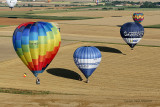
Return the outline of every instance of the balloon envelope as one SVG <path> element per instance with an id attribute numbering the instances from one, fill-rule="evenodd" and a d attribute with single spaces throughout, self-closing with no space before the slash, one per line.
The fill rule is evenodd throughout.
<path id="1" fill-rule="evenodd" d="M 6 0 L 7 3 L 10 8 L 12 8 L 16 5 L 17 1 L 18 0 Z"/>
<path id="2" fill-rule="evenodd" d="M 95 47 L 80 47 L 74 52 L 73 59 L 74 57 L 74 61 L 77 66 L 85 76 L 87 78 L 92 74 L 99 65 L 101 60 L 101 54 L 99 50 Z"/>
<path id="3" fill-rule="evenodd" d="M 98 5 L 99 1 L 100 0 L 96 0 L 96 5 Z"/>
<path id="4" fill-rule="evenodd" d="M 123 24 L 120 30 L 120 33 L 125 42 L 132 48 L 140 41 L 144 34 L 144 29 L 142 25 L 138 23 L 132 22 L 127 22 L 129 23 L 125 23 L 124 26 Z"/>
<path id="5" fill-rule="evenodd" d="M 19 57 L 27 67 L 31 70 L 33 74 L 37 77 L 38 73 L 42 73 L 45 69 L 50 63 L 57 53 L 60 46 L 61 40 L 60 34 L 57 28 L 50 23 L 46 22 L 29 22 L 19 25 L 15 30 L 13 36 L 13 45 L 16 52 Z"/>
<path id="6" fill-rule="evenodd" d="M 133 16 L 133 20 L 137 23 L 141 23 L 144 19 L 144 14 L 142 13 L 134 13 Z"/>

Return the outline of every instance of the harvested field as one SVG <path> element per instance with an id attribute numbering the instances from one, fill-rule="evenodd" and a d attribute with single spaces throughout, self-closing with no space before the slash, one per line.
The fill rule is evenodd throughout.
<path id="1" fill-rule="evenodd" d="M 61 47 L 60 51 L 54 60 L 45 72 L 39 76 L 41 80 L 41 85 L 35 85 L 35 79 L 32 74 L 23 64 L 18 58 L 7 61 L 1 62 L 1 66 L 0 69 L 3 71 L 0 76 L 1 80 L 0 87 L 11 88 L 9 87 L 21 89 L 38 90 L 50 91 L 52 92 L 65 94 L 72 94 L 76 96 L 84 97 L 88 96 L 92 96 L 92 99 L 97 99 L 101 95 L 104 99 L 99 99 L 100 103 L 102 101 L 106 105 L 108 104 L 103 101 L 109 99 L 113 99 L 112 103 L 117 99 L 119 100 L 115 104 L 122 102 L 129 99 L 133 100 L 134 99 L 147 99 L 152 101 L 148 103 L 152 103 L 158 100 L 154 99 L 159 97 L 159 90 L 160 86 L 158 81 L 160 80 L 159 76 L 160 74 L 158 73 L 160 68 L 158 67 L 159 63 L 159 47 L 149 47 L 137 46 L 134 51 L 131 51 L 127 45 L 108 44 L 92 43 L 76 43 Z M 102 56 L 102 61 L 100 65 L 90 78 L 90 83 L 84 84 L 85 78 L 75 65 L 73 61 L 72 55 L 75 49 L 80 46 L 90 46 L 88 45 L 95 46 L 101 50 Z M 63 76 L 63 74 L 56 76 L 55 74 L 59 72 L 66 72 L 70 72 L 71 77 L 70 78 Z M 81 75 L 79 76 L 84 80 L 79 82 L 77 75 Z M 27 73 L 27 77 L 25 79 L 23 76 L 24 71 Z M 71 100 L 72 96 L 71 96 L 66 97 Z M 45 99 L 51 96 L 49 94 Z M 123 95 L 123 99 L 119 97 Z M 154 51 L 154 56 L 152 55 Z M 63 97 L 64 95 L 60 96 Z"/>
<path id="2" fill-rule="evenodd" d="M 130 50 L 129 46 L 127 46 L 120 36 L 119 30 L 121 25 L 126 22 L 132 21 L 132 11 L 125 11 L 121 12 L 115 11 L 108 11 L 106 12 L 96 12 L 95 17 L 100 16 L 105 18 L 95 19 L 71 21 L 62 21 L 58 22 L 61 29 L 62 41 L 61 47 L 56 57 L 44 72 L 44 73 L 39 75 L 41 82 L 40 86 L 35 84 L 36 79 L 33 75 L 17 56 L 13 49 L 11 36 L 17 25 L 27 21 L 33 21 L 30 19 L 22 19 L 0 18 L 0 25 L 11 25 L 13 26 L 1 27 L 0 30 L 0 73 L 1 71 L 0 80 L 0 87 L 5 88 L 11 88 L 42 91 L 49 91 L 56 94 L 42 95 L 22 95 L 3 93 L 0 94 L 0 106 L 17 106 L 28 107 L 32 106 L 36 107 L 41 106 L 68 107 L 156 107 L 160 106 L 160 85 L 159 81 L 160 69 L 159 65 L 160 63 L 160 30 L 158 29 L 145 28 L 145 35 L 139 44 L 144 46 L 135 46 L 134 50 Z M 73 54 L 76 48 L 81 46 L 96 46 L 101 52 L 102 56 L 102 60 L 99 66 L 89 79 L 90 81 L 87 85 L 85 82 L 86 79 L 74 63 L 73 58 Z M 160 24 L 159 20 L 160 16 L 159 11 L 144 11 L 145 18 L 141 25 L 147 25 Z M 50 15 L 71 16 L 76 16 L 76 12 L 70 13 L 54 13 Z M 82 12 L 77 12 L 77 15 L 82 16 L 87 15 L 87 10 Z M 94 11 L 88 11 L 88 17 L 94 17 L 93 12 Z M 27 72 L 27 76 L 25 79 L 22 75 Z M 47 20 L 48 22 L 52 22 L 54 20 Z M 114 16 L 121 16 L 123 17 L 111 17 Z M 34 20 L 39 22 L 39 19 Z M 80 79 L 84 79 L 81 82 Z"/>
<path id="3" fill-rule="evenodd" d="M 65 12 L 65 14 L 61 13 L 55 13 L 51 14 L 51 13 L 40 14 L 38 15 L 53 16 L 84 16 L 88 17 L 86 16 L 95 17 L 107 17 L 122 16 L 120 17 L 127 16 L 132 16 L 135 11 L 118 11 L 110 10 L 112 11 L 84 11 L 70 12 Z M 160 12 L 158 11 L 136 11 L 137 12 L 143 12 L 145 16 L 146 15 L 149 16 L 153 16 L 159 14 L 160 14 Z"/>
<path id="4" fill-rule="evenodd" d="M 19 7 L 21 8 L 17 7 L 14 7 L 12 11 L 14 12 L 15 11 L 37 11 L 41 10 L 54 9 L 66 9 L 71 7 Z M 11 9 L 7 7 L 0 7 L 0 11 L 11 11 Z M 27 2 L 27 4 L 28 4 L 28 3 Z M 42 4 L 43 4 L 43 3 L 42 2 Z"/>

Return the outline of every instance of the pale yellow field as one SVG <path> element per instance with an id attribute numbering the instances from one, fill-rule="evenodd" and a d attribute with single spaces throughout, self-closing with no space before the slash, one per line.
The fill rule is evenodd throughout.
<path id="1" fill-rule="evenodd" d="M 138 12 L 142 12 L 145 14 L 143 15 L 152 16 L 160 14 L 160 11 L 113 11 L 115 10 L 107 11 L 95 11 L 91 10 L 93 11 L 82 11 L 72 12 L 58 13 L 52 13 L 38 14 L 36 15 L 41 15 L 45 16 L 43 15 L 50 16 L 84 16 L 88 17 L 86 16 L 91 17 L 104 17 L 119 16 L 124 16 L 122 17 L 127 16 L 131 16 L 134 14 L 132 13 Z"/>
<path id="2" fill-rule="evenodd" d="M 74 44 L 68 45 L 61 47 L 60 51 L 54 60 L 51 64 L 44 73 L 39 75 L 41 81 L 41 85 L 36 85 L 34 76 L 29 71 L 18 58 L 13 59 L 8 61 L 1 62 L 1 67 L 0 65 L 1 72 L 1 76 L 0 74 L 1 81 L 0 83 L 1 87 L 12 88 L 26 89 L 33 90 L 41 90 L 50 91 L 58 93 L 81 94 L 76 97 L 82 96 L 82 98 L 89 96 L 96 101 L 95 99 L 99 98 L 101 95 L 104 99 L 99 100 L 106 104 L 107 100 L 111 98 L 114 101 L 110 103 L 112 103 L 117 99 L 123 102 L 129 99 L 134 100 L 134 99 L 147 100 L 152 100 L 148 103 L 152 103 L 157 102 L 157 98 L 159 98 L 160 85 L 159 80 L 160 82 L 159 74 L 160 76 L 159 67 L 159 56 L 160 58 L 159 51 L 160 53 L 159 47 L 147 47 L 137 46 L 133 52 L 127 45 L 118 45 L 94 43 L 76 43 Z M 73 53 L 75 49 L 81 46 L 91 46 L 97 46 L 101 50 L 102 56 L 102 61 L 100 65 L 90 78 L 90 83 L 86 84 L 85 82 L 85 78 L 75 65 L 73 61 Z M 56 77 L 54 74 L 59 72 L 63 72 L 65 76 L 65 73 L 70 72 L 71 79 L 69 79 L 62 74 Z M 78 73 L 84 81 L 76 80 Z M 29 75 L 25 78 L 22 76 L 25 71 Z M 66 98 L 73 100 L 71 95 Z M 140 105 L 145 102 L 140 102 L 139 101 Z M 44 99 L 48 98 L 50 95 L 44 98 Z M 69 102 L 68 100 L 64 102 Z M 115 104 L 119 103 L 119 101 L 116 103 Z M 76 102 L 80 103 L 79 101 Z M 52 71 L 53 75 L 51 73 Z M 89 99 L 86 100 L 89 101 Z"/>
<path id="3" fill-rule="evenodd" d="M 121 25 L 128 21 L 133 21 L 130 15 L 131 13 L 125 11 L 120 13 L 114 11 L 117 16 L 121 15 L 124 17 L 109 17 L 114 15 L 114 13 L 109 11 L 108 16 L 104 15 L 105 18 L 101 19 L 82 20 L 72 21 L 62 21 L 58 23 L 61 29 L 62 39 L 62 45 L 57 55 L 53 61 L 48 67 L 44 73 L 39 75 L 41 82 L 40 86 L 35 84 L 36 79 L 33 75 L 17 56 L 13 49 L 11 38 L 11 36 L 16 26 L 0 28 L 0 73 L 1 71 L 0 80 L 0 87 L 21 89 L 36 90 L 40 90 L 49 91 L 57 93 L 62 93 L 62 95 L 57 94 L 49 95 L 20 95 L 8 94 L 0 93 L 0 105 L 5 106 L 36 107 L 40 106 L 59 107 L 160 107 L 160 66 L 159 68 L 160 60 L 160 47 L 136 46 L 134 50 L 130 50 L 129 46 L 125 45 L 115 44 L 107 44 L 110 43 L 121 43 L 125 44 L 121 37 L 119 32 L 120 28 L 116 25 Z M 76 48 L 81 46 L 95 46 L 100 49 L 102 56 L 102 60 L 99 66 L 89 79 L 91 81 L 87 84 L 84 82 L 86 79 L 76 66 L 73 60 L 73 54 Z M 152 29 L 146 28 L 144 37 L 139 44 L 144 45 L 149 45 L 160 46 L 160 29 Z M 145 18 L 141 25 L 160 24 L 159 20 L 160 18 L 159 12 L 152 11 L 154 12 L 144 12 Z M 83 41 L 106 42 L 104 43 L 100 43 L 80 42 Z M 95 16 L 100 16 L 105 13 L 97 12 Z M 27 76 L 25 79 L 22 75 L 27 72 Z M 87 14 L 80 12 L 79 16 Z M 151 16 L 155 20 L 148 20 Z M 77 80 L 80 78 L 84 79 L 81 81 Z M 90 16 L 92 12 L 88 12 Z M 73 94 L 71 95 L 64 95 L 66 94 Z M 60 15 L 63 13 L 57 13 Z M 67 13 L 68 15 L 73 13 Z M 7 30 L 9 27 L 10 31 Z M 99 21 L 102 20 L 103 22 Z"/>

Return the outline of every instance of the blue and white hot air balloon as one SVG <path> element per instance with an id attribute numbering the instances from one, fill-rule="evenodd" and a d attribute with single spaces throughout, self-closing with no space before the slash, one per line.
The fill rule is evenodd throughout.
<path id="1" fill-rule="evenodd" d="M 138 23 L 132 22 L 127 22 L 129 23 L 125 23 L 124 26 L 123 24 L 120 30 L 120 33 L 125 42 L 131 47 L 132 50 L 136 44 L 140 41 L 144 34 L 144 29 L 142 25 Z"/>
<path id="2" fill-rule="evenodd" d="M 99 65 L 101 60 L 101 54 L 99 50 L 100 49 L 95 48 L 97 47 L 91 47 L 93 46 L 88 47 L 84 46 L 85 47 L 79 47 L 79 48 L 75 50 L 74 55 L 73 54 L 74 61 L 77 66 L 85 76 L 87 79 L 86 83 L 87 82 L 88 84 L 88 79 L 95 70 Z"/>

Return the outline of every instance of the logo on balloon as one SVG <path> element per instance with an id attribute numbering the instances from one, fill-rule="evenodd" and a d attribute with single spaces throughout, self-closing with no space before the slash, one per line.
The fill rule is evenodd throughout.
<path id="1" fill-rule="evenodd" d="M 130 32 L 124 31 L 124 36 L 137 36 L 142 37 L 144 35 L 144 31 L 132 32 Z"/>

